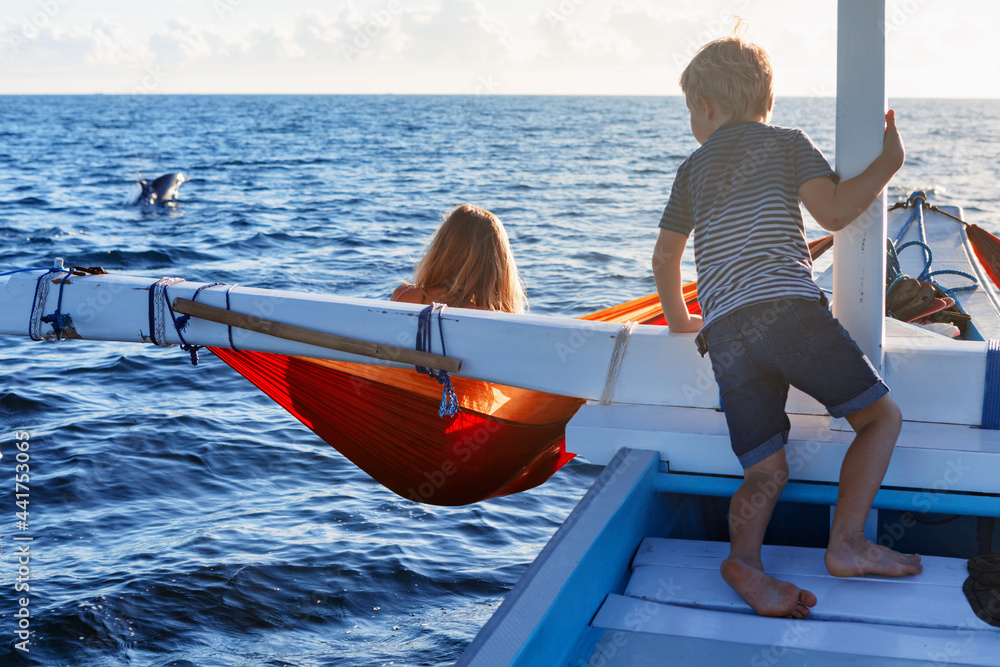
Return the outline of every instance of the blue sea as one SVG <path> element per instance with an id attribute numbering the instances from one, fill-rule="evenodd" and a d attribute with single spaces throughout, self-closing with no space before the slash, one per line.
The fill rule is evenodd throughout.
<path id="1" fill-rule="evenodd" d="M 576 459 L 538 489 L 465 507 L 443 508 L 412 503 L 382 488 L 211 354 L 195 368 L 178 348 L 75 341 L 41 343 L 7 335 L 0 344 L 0 664 L 60 666 L 432 666 L 453 664 L 596 477 L 598 467 Z M 572 317 L 654 291 L 649 257 L 676 167 L 696 147 L 681 98 L 632 97 L 370 96 L 28 96 L 0 98 L 0 270 L 50 265 L 54 258 L 125 274 L 383 298 L 410 273 L 431 232 L 454 205 L 469 200 L 495 211 L 505 223 L 536 313 Z M 935 203 L 963 206 L 969 221 L 1000 231 L 1000 101 L 892 100 L 909 157 L 890 188 L 890 200 L 924 188 Z M 836 110 L 830 98 L 779 99 L 773 121 L 805 129 L 832 161 Z M 176 208 L 145 209 L 126 205 L 138 195 L 136 180 L 174 171 L 188 174 Z M 16 441 L 30 442 L 30 503 L 27 530 L 19 530 L 15 491 Z M 29 595 L 30 652 L 16 649 L 18 598 Z M 30 563 L 19 566 L 17 549 L 30 543 Z M 824 233 L 810 222 L 810 239 Z"/>

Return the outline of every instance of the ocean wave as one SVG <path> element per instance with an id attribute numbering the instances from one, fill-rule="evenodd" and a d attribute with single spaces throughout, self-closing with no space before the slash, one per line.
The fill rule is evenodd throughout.
<path id="1" fill-rule="evenodd" d="M 72 254 L 66 257 L 66 262 L 79 266 L 101 266 L 107 269 L 123 270 L 156 269 L 184 266 L 194 263 L 201 263 L 218 260 L 221 256 L 209 252 L 196 250 L 189 248 L 178 247 L 167 250 L 154 250 L 132 251 L 117 249 Z"/>
<path id="2" fill-rule="evenodd" d="M 5 201 L 0 201 L 0 207 L 17 208 L 29 208 L 46 207 L 50 206 L 50 201 L 40 197 L 31 196 L 22 199 Z"/>

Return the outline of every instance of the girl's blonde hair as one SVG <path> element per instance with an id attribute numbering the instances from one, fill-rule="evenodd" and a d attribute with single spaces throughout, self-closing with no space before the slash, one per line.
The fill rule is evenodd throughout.
<path id="1" fill-rule="evenodd" d="M 414 284 L 426 292 L 431 291 L 442 293 L 441 301 L 458 307 L 469 304 L 481 309 L 519 313 L 527 309 L 527 297 L 517 269 L 506 231 L 500 220 L 492 212 L 471 204 L 462 204 L 449 214 L 432 237 L 426 254 L 416 267 L 414 275 Z"/>
<path id="2" fill-rule="evenodd" d="M 760 116 L 769 121 L 774 100 L 773 83 L 773 71 L 768 54 L 762 47 L 746 40 L 743 36 L 746 25 L 741 19 L 729 36 L 709 42 L 702 47 L 682 73 L 680 83 L 689 107 L 693 107 L 697 97 L 701 96 L 712 100 L 719 104 L 732 120 L 749 120 Z"/>

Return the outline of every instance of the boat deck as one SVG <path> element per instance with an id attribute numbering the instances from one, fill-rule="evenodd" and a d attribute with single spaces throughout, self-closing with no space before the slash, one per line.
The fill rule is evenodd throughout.
<path id="1" fill-rule="evenodd" d="M 457 663 L 463 667 L 700 664 L 919 665 L 936 664 L 1000 665 L 1000 630 L 977 619 L 961 592 L 970 543 L 936 551 L 938 556 L 924 556 L 924 573 L 910 578 L 833 578 L 826 572 L 823 557 L 824 534 L 810 534 L 810 527 L 835 501 L 836 486 L 821 482 L 789 481 L 778 506 L 789 529 L 775 534 L 770 544 L 798 543 L 802 546 L 764 546 L 762 556 L 769 573 L 812 591 L 819 601 L 810 617 L 803 620 L 759 618 L 720 577 L 719 568 L 729 549 L 723 538 L 725 507 L 707 496 L 729 497 L 740 481 L 724 474 L 676 472 L 684 461 L 665 461 L 657 451 L 622 448 L 614 455 L 591 488 Z M 969 473 L 975 469 L 996 470 L 988 458 L 973 464 L 967 451 L 960 456 L 966 470 L 951 476 L 939 468 L 940 485 L 880 491 L 875 502 L 891 513 L 912 505 L 914 513 L 953 512 L 967 518 L 1000 516 L 997 494 L 972 490 L 985 481 Z M 937 523 L 911 528 L 905 537 L 886 529 L 896 546 L 923 544 L 918 533 L 926 534 L 939 547 L 964 537 Z M 699 441 L 688 434 L 692 450 L 711 449 L 711 440 Z"/>
<path id="2" fill-rule="evenodd" d="M 921 236 L 919 221 L 915 219 L 898 240 L 897 247 L 916 241 L 924 241 L 933 250 L 931 271 L 947 270 L 963 272 L 975 278 L 978 286 L 972 290 L 952 293 L 961 310 L 973 316 L 972 328 L 967 338 L 971 340 L 987 340 L 1000 337 L 1000 292 L 978 262 L 963 223 L 948 217 L 945 213 L 961 218 L 963 213 L 960 207 L 942 206 L 939 211 L 924 209 L 924 235 Z M 911 246 L 903 249 L 898 258 L 903 274 L 918 278 L 925 269 L 925 252 L 918 246 Z M 897 239 L 913 209 L 897 209 L 889 212 L 887 227 L 889 240 Z M 945 288 L 958 288 L 971 285 L 966 277 L 945 274 L 931 277 Z M 832 287 L 832 266 L 816 277 L 817 285 L 829 292 Z"/>
<path id="3" fill-rule="evenodd" d="M 820 600 L 807 620 L 762 618 L 756 615 L 722 579 L 718 568 L 728 552 L 728 543 L 647 537 L 633 560 L 625 593 L 608 595 L 590 625 L 605 630 L 590 660 L 599 659 L 603 665 L 661 665 L 666 654 L 674 664 L 800 664 L 843 664 L 848 658 L 855 664 L 911 665 L 915 664 L 1000 665 L 1000 630 L 977 619 L 960 589 L 967 575 L 963 558 L 924 557 L 924 573 L 906 578 L 869 577 L 845 579 L 830 576 L 825 569 L 822 549 L 796 547 L 764 546 L 762 558 L 766 569 L 776 576 L 812 591 Z"/>
<path id="4" fill-rule="evenodd" d="M 973 316 L 974 338 L 980 336 L 985 340 L 1000 337 L 1000 296 L 997 289 L 980 265 L 967 235 L 963 224 L 936 211 L 924 210 L 924 238 L 921 238 L 918 220 L 914 220 L 897 243 L 897 248 L 909 242 L 924 240 L 933 250 L 931 271 L 945 270 L 965 272 L 975 277 L 979 286 L 974 290 L 953 293 L 961 309 Z M 904 274 L 916 277 L 925 269 L 925 254 L 919 246 L 912 246 L 899 253 L 900 266 Z M 890 213 L 888 228 L 888 239 L 896 239 L 912 211 L 907 208 Z M 940 275 L 932 278 L 946 288 L 967 286 L 968 279 L 954 275 Z M 963 217 L 961 208 L 945 206 L 940 210 L 958 217 Z"/>

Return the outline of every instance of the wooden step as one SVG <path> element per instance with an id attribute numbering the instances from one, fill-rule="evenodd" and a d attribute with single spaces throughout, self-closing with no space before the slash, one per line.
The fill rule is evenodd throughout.
<path id="1" fill-rule="evenodd" d="M 591 624 L 595 627 L 622 632 L 717 640 L 739 645 L 814 651 L 824 655 L 841 654 L 927 663 L 1000 665 L 1000 630 L 980 621 L 972 611 L 960 588 L 967 575 L 964 559 L 924 557 L 924 572 L 913 577 L 897 578 L 882 577 L 836 578 L 825 571 L 822 549 L 765 545 L 761 557 L 770 574 L 812 591 L 819 600 L 807 620 L 760 618 L 723 580 L 718 570 L 729 549 L 728 543 L 646 537 L 635 556 L 624 595 L 609 595 Z"/>
<path id="2" fill-rule="evenodd" d="M 718 571 L 722 561 L 728 554 L 729 542 L 670 539 L 655 537 L 646 537 L 642 542 L 633 560 L 632 567 L 649 566 L 670 566 Z M 773 573 L 779 572 L 790 575 L 828 576 L 823 559 L 823 549 L 763 545 L 762 550 L 762 560 L 766 570 Z M 868 577 L 859 580 L 892 582 L 901 585 L 935 585 L 960 588 L 967 576 L 966 561 L 958 558 L 923 556 L 924 571 L 919 575 L 911 577 Z M 853 581 L 848 579 L 838 579 L 838 581 Z"/>
<path id="3" fill-rule="evenodd" d="M 618 595 L 609 595 L 591 624 L 606 631 L 594 653 L 594 659 L 615 648 L 624 661 L 609 659 L 596 664 L 636 666 L 640 664 L 857 665 L 955 665 L 1000 666 L 1000 634 L 993 632 L 897 626 L 856 622 L 781 619 L 656 603 Z M 710 662 L 672 662 L 679 648 L 691 639 L 709 640 L 718 653 Z M 653 661 L 643 664 L 625 656 L 628 649 L 640 655 L 656 650 Z M 669 638 L 658 645 L 655 637 Z"/>
<path id="4" fill-rule="evenodd" d="M 872 576 L 849 578 L 832 577 L 826 570 L 824 563 L 824 549 L 767 545 L 761 554 L 765 570 L 775 577 L 792 583 L 815 594 L 819 601 L 809 617 L 814 620 L 853 621 L 928 628 L 954 629 L 979 625 L 985 630 L 992 627 L 976 619 L 960 587 L 967 576 L 963 558 L 923 557 L 924 572 L 918 575 L 900 578 Z M 632 565 L 632 572 L 625 594 L 630 597 L 685 606 L 752 614 L 751 609 L 722 578 L 718 569 L 729 551 L 729 543 L 717 542 L 645 538 Z"/>

